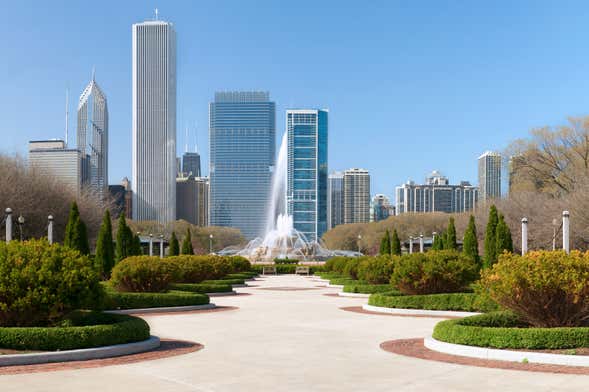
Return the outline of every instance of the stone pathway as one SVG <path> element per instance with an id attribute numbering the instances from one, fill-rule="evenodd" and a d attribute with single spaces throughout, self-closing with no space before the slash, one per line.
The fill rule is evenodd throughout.
<path id="1" fill-rule="evenodd" d="M 584 391 L 589 384 L 589 376 L 540 373 L 474 367 L 412 358 L 386 352 L 378 346 L 388 340 L 418 338 L 428 335 L 440 319 L 384 316 L 343 311 L 339 307 L 363 305 L 367 299 L 325 296 L 326 293 L 336 293 L 339 289 L 302 290 L 317 287 L 318 283 L 304 276 L 269 276 L 251 283 L 254 287 L 236 289 L 253 295 L 213 298 L 217 305 L 239 307 L 233 311 L 143 316 L 152 326 L 152 332 L 160 337 L 198 342 L 206 346 L 202 350 L 184 355 L 143 362 L 95 368 L 0 376 L 1 392 L 16 391 L 127 391 L 371 391 Z"/>

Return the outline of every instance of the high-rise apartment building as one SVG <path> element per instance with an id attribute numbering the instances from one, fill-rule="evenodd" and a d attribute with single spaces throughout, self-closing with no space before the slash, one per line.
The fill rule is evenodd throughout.
<path id="1" fill-rule="evenodd" d="M 182 172 L 186 177 L 191 175 L 195 177 L 201 177 L 201 165 L 200 154 L 197 152 L 185 152 L 182 157 Z"/>
<path id="2" fill-rule="evenodd" d="M 176 218 L 179 220 L 181 219 L 198 226 L 208 226 L 208 205 L 209 183 L 208 178 L 204 178 L 191 176 L 181 177 L 176 179 L 176 186 L 177 204 L 176 208 L 177 214 Z"/>
<path id="3" fill-rule="evenodd" d="M 411 181 L 396 188 L 396 214 L 400 214 L 410 212 L 444 212 L 451 213 L 468 211 L 474 209 L 478 200 L 478 188 L 463 180 L 459 185 L 451 185 L 447 177 L 443 176 L 435 170 L 426 180 L 426 184 L 417 184 Z"/>
<path id="4" fill-rule="evenodd" d="M 264 234 L 267 210 L 269 205 L 273 168 L 275 164 L 276 137 L 275 122 L 275 103 L 270 101 L 268 92 L 251 91 L 253 92 L 216 92 L 214 101 L 209 106 L 210 181 L 209 220 L 211 225 L 234 227 L 239 229 L 248 240 Z"/>
<path id="5" fill-rule="evenodd" d="M 42 140 L 38 141 L 29 141 L 28 162 L 29 167 L 46 176 L 53 177 L 76 195 L 80 193 L 82 176 L 82 163 L 80 151 L 77 149 L 68 149 L 63 140 Z"/>
<path id="6" fill-rule="evenodd" d="M 344 223 L 344 204 L 343 181 L 343 172 L 334 172 L 328 175 L 328 208 L 327 213 L 328 229 L 331 229 L 339 225 Z"/>
<path id="7" fill-rule="evenodd" d="M 395 215 L 394 208 L 391 204 L 389 199 L 386 195 L 382 194 L 376 194 L 372 199 L 370 210 L 370 222 L 376 222 L 387 219 L 390 215 L 391 216 Z"/>
<path id="8" fill-rule="evenodd" d="M 328 148 L 328 111 L 316 109 L 289 109 L 286 113 L 288 144 L 287 197 L 287 208 L 289 215 L 293 216 L 294 227 L 305 235 L 309 241 L 318 241 L 327 229 Z"/>
<path id="9" fill-rule="evenodd" d="M 160 222 L 168 222 L 176 219 L 176 177 L 177 173 L 176 162 L 176 33 L 171 23 L 155 20 L 132 25 L 132 60 L 133 66 L 132 101 L 133 155 L 132 160 L 133 220 L 152 220 Z"/>
<path id="10" fill-rule="evenodd" d="M 92 79 L 81 94 L 77 109 L 77 145 L 81 155 L 82 179 L 81 177 L 82 186 L 98 196 L 102 199 L 106 197 L 108 190 L 108 113 L 107 100 L 105 95 L 96 82 L 93 74 Z"/>
<path id="11" fill-rule="evenodd" d="M 478 172 L 479 190 L 482 201 L 501 197 L 501 173 L 502 159 L 500 154 L 496 152 L 487 151 L 478 158 Z"/>
<path id="12" fill-rule="evenodd" d="M 366 223 L 370 221 L 370 176 L 368 171 L 364 169 L 354 168 L 344 171 L 343 178 L 344 200 L 344 224 L 359 223 Z"/>

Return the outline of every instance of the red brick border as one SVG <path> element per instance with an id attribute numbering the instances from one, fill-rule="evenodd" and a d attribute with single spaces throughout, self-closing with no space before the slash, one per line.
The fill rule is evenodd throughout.
<path id="1" fill-rule="evenodd" d="M 181 315 L 193 314 L 206 313 L 212 313 L 224 311 L 228 311 L 235 310 L 239 309 L 239 307 L 233 306 L 216 306 L 216 307 L 208 309 L 193 310 L 185 311 L 156 312 L 150 313 L 132 313 L 133 316 L 142 317 L 164 316 Z"/>
<path id="2" fill-rule="evenodd" d="M 323 296 L 334 297 L 341 297 L 336 293 L 326 293 L 322 294 Z"/>
<path id="3" fill-rule="evenodd" d="M 387 341 L 380 344 L 381 349 L 388 352 L 405 356 L 427 360 L 471 366 L 501 369 L 551 373 L 566 374 L 589 375 L 589 368 L 583 367 L 556 365 L 514 362 L 494 360 L 487 360 L 447 354 L 431 350 L 425 347 L 423 343 L 423 338 L 417 338 L 413 339 L 406 339 Z"/>
<path id="4" fill-rule="evenodd" d="M 258 290 L 279 291 L 301 291 L 316 290 L 319 288 L 307 287 L 290 287 L 287 286 L 283 287 L 266 287 L 258 288 Z"/>
<path id="5" fill-rule="evenodd" d="M 70 370 L 82 369 L 127 364 L 164 358 L 196 352 L 205 347 L 201 344 L 187 341 L 162 339 L 160 347 L 151 351 L 135 354 L 110 358 L 81 361 L 62 362 L 42 364 L 9 366 L 0 367 L 0 375 L 8 375 L 47 372 Z"/>
<path id="6" fill-rule="evenodd" d="M 374 315 L 385 316 L 403 317 L 420 318 L 430 318 L 451 319 L 461 318 L 463 317 L 449 316 L 426 315 L 395 313 L 385 313 L 369 311 L 364 309 L 360 306 L 349 306 L 347 307 L 340 307 L 341 310 L 357 313 Z"/>

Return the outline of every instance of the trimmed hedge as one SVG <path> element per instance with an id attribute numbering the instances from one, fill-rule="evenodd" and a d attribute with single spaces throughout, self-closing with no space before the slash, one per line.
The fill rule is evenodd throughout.
<path id="1" fill-rule="evenodd" d="M 194 283 L 176 283 L 178 284 L 173 284 L 169 287 L 174 290 L 183 291 L 206 294 L 207 293 L 230 292 L 233 290 L 231 284 L 216 284 Z"/>
<path id="2" fill-rule="evenodd" d="M 229 274 L 222 278 L 223 279 L 245 279 L 243 280 L 251 279 L 259 275 L 255 272 L 241 272 L 239 273 L 235 273 Z"/>
<path id="3" fill-rule="evenodd" d="M 361 281 L 347 277 L 341 277 L 339 278 L 333 278 L 329 279 L 329 284 L 332 285 L 341 285 L 360 284 L 366 284 L 366 282 Z"/>
<path id="4" fill-rule="evenodd" d="M 182 291 L 170 291 L 163 293 L 145 293 L 123 292 L 116 291 L 112 288 L 107 286 L 105 298 L 101 308 L 106 310 L 119 309 L 137 309 L 146 308 L 169 307 L 202 305 L 207 304 L 211 301 L 208 296 L 204 294 Z"/>
<path id="5" fill-rule="evenodd" d="M 275 264 L 298 264 L 299 262 L 300 261 L 296 259 L 280 258 L 275 258 L 274 261 Z"/>
<path id="6" fill-rule="evenodd" d="M 399 292 L 390 292 L 386 293 L 380 293 L 372 294 L 369 298 L 368 305 L 392 308 L 411 309 L 436 310 L 462 311 L 475 312 L 485 312 L 498 310 L 498 305 L 482 296 L 472 293 L 458 293 L 440 294 L 418 295 L 403 295 Z"/>
<path id="7" fill-rule="evenodd" d="M 438 323 L 434 329 L 433 338 L 445 342 L 465 345 L 506 349 L 568 349 L 584 347 L 589 347 L 589 327 L 568 327 L 544 328 L 526 327 L 512 312 L 496 312 L 455 320 L 448 320 Z"/>
<path id="8" fill-rule="evenodd" d="M 345 284 L 342 292 L 355 293 L 361 293 L 368 294 L 388 292 L 394 290 L 394 287 L 389 284 L 369 284 L 354 283 L 350 284 Z"/>
<path id="9" fill-rule="evenodd" d="M 133 256 L 125 259 L 116 264 L 112 271 L 112 275 L 111 279 L 112 285 L 120 291 L 131 292 L 165 292 L 173 281 L 177 280 L 179 274 L 179 270 L 176 264 L 161 259 L 155 256 Z"/>
<path id="10" fill-rule="evenodd" d="M 245 284 L 245 280 L 243 279 L 220 279 L 216 280 L 206 280 L 200 283 L 204 284 L 213 285 L 219 284 L 234 285 L 238 285 Z"/>
<path id="11" fill-rule="evenodd" d="M 67 350 L 88 348 L 135 342 L 145 340 L 150 337 L 149 325 L 143 320 L 137 317 L 126 315 L 111 314 L 96 312 L 75 312 L 75 316 L 63 321 L 63 326 L 49 327 L 12 327 L 0 328 L 0 347 L 17 350 L 37 350 L 46 351 Z"/>

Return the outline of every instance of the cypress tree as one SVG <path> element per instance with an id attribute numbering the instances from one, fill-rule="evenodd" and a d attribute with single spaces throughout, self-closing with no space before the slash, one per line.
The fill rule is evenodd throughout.
<path id="1" fill-rule="evenodd" d="M 109 210 L 107 209 L 105 212 L 96 243 L 95 260 L 95 264 L 101 275 L 107 280 L 110 276 L 111 271 L 114 264 L 114 253 L 112 233 L 112 224 Z"/>
<path id="2" fill-rule="evenodd" d="M 449 220 L 448 227 L 445 234 L 444 245 L 444 249 L 452 250 L 456 250 L 457 248 L 457 238 L 454 218 L 450 216 Z"/>
<path id="3" fill-rule="evenodd" d="M 391 241 L 391 248 L 390 254 L 395 255 L 401 255 L 401 245 L 399 237 L 396 229 L 394 229 Z"/>
<path id="4" fill-rule="evenodd" d="M 182 248 L 181 250 L 183 255 L 193 255 L 194 253 L 191 238 L 191 234 L 190 229 L 187 229 L 187 232 L 182 243 Z"/>
<path id="5" fill-rule="evenodd" d="M 489 212 L 489 216 L 485 234 L 484 252 L 485 250 L 484 259 L 484 267 L 488 268 L 496 262 L 497 258 L 497 253 L 496 232 L 498 221 L 498 213 L 495 205 L 491 205 Z"/>
<path id="6" fill-rule="evenodd" d="M 141 244 L 141 240 L 139 234 L 133 235 L 131 233 L 132 243 L 132 247 L 131 245 L 132 251 L 132 255 L 139 256 L 143 254 L 143 250 Z"/>
<path id="7" fill-rule="evenodd" d="M 179 255 L 179 244 L 178 240 L 174 231 L 173 231 L 170 239 L 168 253 L 169 256 L 175 256 Z"/>
<path id="8" fill-rule="evenodd" d="M 116 239 L 116 244 L 115 255 L 116 263 L 124 259 L 129 256 L 131 244 L 129 236 L 130 230 L 127 226 L 124 214 L 119 214 L 118 225 Z"/>
<path id="9" fill-rule="evenodd" d="M 388 229 L 387 229 L 382 239 L 381 238 L 380 250 L 380 254 L 383 255 L 390 255 L 391 253 L 391 242 L 390 233 Z"/>
<path id="10" fill-rule="evenodd" d="M 478 265 L 479 261 L 478 246 L 477 233 L 474 216 L 471 215 L 469 221 L 468 226 L 465 232 L 463 240 L 463 249 L 462 251 L 464 255 L 474 260 Z"/>
<path id="11" fill-rule="evenodd" d="M 79 219 L 80 219 L 78 207 L 76 201 L 72 202 L 69 214 L 68 221 L 66 225 L 64 239 L 64 246 L 74 249 L 77 249 L 78 237 L 79 232 L 77 228 Z"/>
<path id="12" fill-rule="evenodd" d="M 434 237 L 432 245 L 431 250 L 443 250 L 444 248 L 444 238 L 445 234 L 446 233 L 442 232 L 440 233 Z"/>
<path id="13" fill-rule="evenodd" d="M 90 255 L 90 250 L 88 237 L 86 224 L 84 222 L 80 217 L 77 221 L 76 228 L 78 232 L 78 249 L 82 254 L 86 255 Z"/>
<path id="14" fill-rule="evenodd" d="M 499 215 L 498 223 L 496 227 L 496 252 L 497 258 L 504 251 L 513 252 L 513 244 L 510 230 L 504 219 L 503 214 Z"/>

